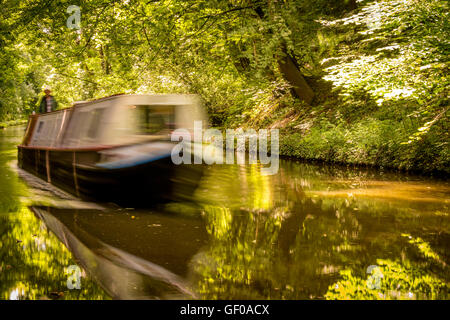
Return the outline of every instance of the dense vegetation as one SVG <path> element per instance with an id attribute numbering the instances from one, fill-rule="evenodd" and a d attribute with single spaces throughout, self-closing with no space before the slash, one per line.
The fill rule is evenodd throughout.
<path id="1" fill-rule="evenodd" d="M 213 124 L 222 127 L 280 128 L 282 155 L 336 162 L 375 165 L 412 170 L 450 172 L 448 105 L 449 29 L 448 2 L 441 0 L 389 0 L 369 1 L 341 0 L 204 0 L 200 1 L 182 0 L 144 1 L 137 0 L 93 1 L 2 0 L 0 18 L 0 121 L 16 120 L 24 117 L 34 109 L 43 88 L 50 85 L 62 108 L 74 102 L 119 93 L 158 93 L 179 92 L 200 94 L 204 100 Z M 66 24 L 70 15 L 66 9 L 71 5 L 79 5 L 81 9 L 81 29 L 69 29 Z"/>

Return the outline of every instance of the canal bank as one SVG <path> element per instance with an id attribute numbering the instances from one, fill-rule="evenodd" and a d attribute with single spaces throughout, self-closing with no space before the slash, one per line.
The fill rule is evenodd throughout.
<path id="1" fill-rule="evenodd" d="M 4 129 L 10 127 L 17 126 L 21 126 L 26 124 L 27 122 L 27 120 L 23 119 L 19 120 L 15 120 L 0 122 L 0 129 Z"/>

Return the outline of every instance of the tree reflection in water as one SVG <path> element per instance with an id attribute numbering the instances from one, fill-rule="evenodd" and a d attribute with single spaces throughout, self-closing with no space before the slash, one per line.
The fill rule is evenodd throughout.
<path id="1" fill-rule="evenodd" d="M 447 249 L 449 244 L 448 205 L 449 186 L 445 183 L 435 184 L 417 181 L 400 181 L 393 175 L 371 175 L 368 171 L 330 169 L 287 161 L 282 161 L 280 173 L 272 177 L 259 175 L 259 170 L 254 166 L 236 168 L 223 166 L 209 169 L 211 182 L 206 181 L 197 194 L 200 202 L 207 203 L 202 207 L 212 241 L 208 249 L 199 254 L 193 262 L 199 292 L 206 298 L 235 299 L 303 299 L 316 298 L 339 299 L 415 299 L 447 298 L 449 274 Z M 368 289 L 366 269 L 371 265 L 378 265 L 383 274 L 380 289 Z M 221 192 L 214 190 L 217 177 L 222 177 Z"/>
<path id="2" fill-rule="evenodd" d="M 48 232 L 43 222 L 39 220 L 26 208 L 22 208 L 13 214 L 2 215 L 1 227 L 7 226 L 7 230 L 2 230 L 1 241 L 1 250 L 2 256 L 0 279 L 0 285 L 1 299 L 103 299 L 108 298 L 100 287 L 88 277 L 84 271 L 82 273 L 80 290 L 68 290 L 67 285 L 68 274 L 66 269 L 71 265 L 77 264 L 69 251 L 52 233 Z"/>
<path id="3" fill-rule="evenodd" d="M 10 162 L 16 158 L 16 146 L 23 133 L 23 127 L 6 129 L 0 136 L 0 257 L 0 299 L 103 299 L 108 298 L 99 286 L 83 273 L 80 290 L 69 290 L 66 285 L 68 276 L 65 271 L 68 266 L 76 264 L 70 252 L 53 234 L 48 232 L 44 224 L 33 215 L 26 207 L 22 198 L 30 196 L 25 185 L 10 167 Z"/>

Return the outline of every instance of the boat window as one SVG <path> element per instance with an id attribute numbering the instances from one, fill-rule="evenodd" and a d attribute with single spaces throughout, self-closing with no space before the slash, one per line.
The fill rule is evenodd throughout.
<path id="1" fill-rule="evenodd" d="M 168 134 L 174 127 L 174 106 L 162 106 L 140 105 L 135 106 L 130 107 L 133 111 L 136 120 L 137 128 L 136 133 L 139 135 L 147 135 L 164 134 Z"/>
<path id="2" fill-rule="evenodd" d="M 87 135 L 89 138 L 93 138 L 97 137 L 98 131 L 99 133 L 100 123 L 101 119 L 104 112 L 105 108 L 99 108 L 92 111 L 90 125 L 88 130 Z"/>
<path id="3" fill-rule="evenodd" d="M 42 129 L 44 122 L 42 121 L 40 121 L 38 125 L 37 132 L 37 133 L 41 133 L 40 132 Z"/>

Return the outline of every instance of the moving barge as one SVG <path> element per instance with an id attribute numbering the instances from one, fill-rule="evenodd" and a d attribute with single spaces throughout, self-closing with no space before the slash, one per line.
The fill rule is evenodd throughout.
<path id="1" fill-rule="evenodd" d="M 18 161 L 19 167 L 70 193 L 82 198 L 135 206 L 150 205 L 152 201 L 179 200 L 189 199 L 195 189 L 202 174 L 202 165 L 173 164 L 171 158 L 172 149 L 177 142 L 171 142 L 171 133 L 178 127 L 193 131 L 195 121 L 206 123 L 206 116 L 197 97 L 189 95 L 117 95 L 96 100 L 76 103 L 70 108 L 44 114 L 31 115 L 22 144 L 18 146 Z"/>

